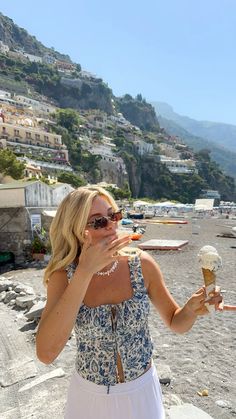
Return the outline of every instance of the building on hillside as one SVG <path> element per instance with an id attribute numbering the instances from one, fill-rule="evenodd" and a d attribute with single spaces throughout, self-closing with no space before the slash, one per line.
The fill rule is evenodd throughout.
<path id="1" fill-rule="evenodd" d="M 41 167 L 38 165 L 30 163 L 26 163 L 24 171 L 24 177 L 29 178 L 35 178 L 39 179 L 43 176 Z"/>
<path id="2" fill-rule="evenodd" d="M 166 157 L 178 159 L 179 157 L 179 153 L 176 149 L 175 147 L 168 143 L 162 142 L 164 143 L 159 143 L 158 146 L 161 152 L 161 154 L 165 155 Z"/>
<path id="3" fill-rule="evenodd" d="M 25 57 L 31 62 L 35 62 L 42 63 L 42 57 L 31 54 L 25 53 L 25 52 L 23 53 L 24 57 Z"/>
<path id="4" fill-rule="evenodd" d="M 7 98 L 11 98 L 11 93 L 8 92 L 3 90 L 0 90 L 0 96 L 2 99 Z"/>
<path id="5" fill-rule="evenodd" d="M 48 161 L 30 159 L 27 157 L 17 157 L 18 160 L 21 161 L 26 164 L 30 164 L 31 165 L 40 167 L 41 170 L 43 175 L 44 176 L 48 177 L 49 176 L 53 176 L 54 178 L 57 176 L 58 172 L 73 172 L 73 171 L 72 167 L 68 164 L 63 164 L 61 163 L 59 164 Z M 38 155 L 38 159 L 42 158 L 42 156 Z M 1 147 L 1 139 L 0 141 L 0 149 Z M 37 155 L 36 153 L 36 157 L 37 159 Z"/>
<path id="6" fill-rule="evenodd" d="M 164 155 L 159 155 L 158 158 L 161 163 L 166 165 L 168 169 L 171 173 L 182 174 L 190 174 L 199 172 L 197 170 L 195 161 L 191 160 L 192 159 L 180 160 L 182 159 L 169 158 Z"/>
<path id="7" fill-rule="evenodd" d="M 72 72 L 76 70 L 76 68 L 75 64 L 64 61 L 56 60 L 54 64 L 58 71 L 63 72 L 70 74 Z"/>
<path id="8" fill-rule="evenodd" d="M 18 61 L 21 61 L 23 63 L 28 63 L 28 58 L 25 56 L 24 56 L 22 52 L 17 51 L 13 51 L 9 50 L 7 54 L 8 57 Z"/>
<path id="9" fill-rule="evenodd" d="M 44 114 L 54 113 L 56 111 L 56 107 L 50 104 L 35 100 L 31 98 L 29 98 L 25 96 L 19 95 L 15 95 L 14 98 L 15 101 L 26 107 L 29 107 L 34 110 L 40 112 Z"/>
<path id="10" fill-rule="evenodd" d="M 69 161 L 68 155 L 68 151 L 66 146 L 62 144 L 61 136 L 54 133 L 50 133 L 44 130 L 36 128 L 30 127 L 20 126 L 20 125 L 4 123 L 0 121 L 0 143 L 1 139 L 5 139 L 7 148 L 11 149 L 17 154 L 23 154 L 28 151 L 31 155 L 35 155 L 35 151 L 39 155 L 45 156 L 47 155 L 52 162 L 57 163 L 67 164 Z"/>
<path id="11" fill-rule="evenodd" d="M 16 101 L 10 97 L 4 96 L 5 97 L 1 96 L 0 97 L 0 107 L 3 104 L 10 105 L 18 109 L 23 109 L 27 107 L 25 105 L 21 103 Z"/>
<path id="12" fill-rule="evenodd" d="M 1 53 L 5 54 L 9 52 L 9 48 L 8 45 L 4 44 L 0 39 L 0 53 Z"/>
<path id="13" fill-rule="evenodd" d="M 123 115 L 122 113 L 118 113 L 117 115 L 111 115 L 109 116 L 109 120 L 114 123 L 118 126 L 123 127 L 131 127 L 132 125 Z"/>
<path id="14" fill-rule="evenodd" d="M 87 116 L 87 120 L 91 123 L 97 128 L 101 129 L 105 129 L 107 126 L 107 115 L 105 114 L 100 113 L 96 114 L 92 113 Z"/>
<path id="15" fill-rule="evenodd" d="M 53 65 L 56 61 L 56 58 L 49 54 L 45 54 L 42 58 L 42 62 L 49 65 Z"/>
<path id="16" fill-rule="evenodd" d="M 149 154 L 153 152 L 153 144 L 151 143 L 146 142 L 143 140 L 139 138 L 135 140 L 134 139 L 134 144 L 136 149 L 137 149 L 138 154 L 142 156 L 146 154 Z"/>

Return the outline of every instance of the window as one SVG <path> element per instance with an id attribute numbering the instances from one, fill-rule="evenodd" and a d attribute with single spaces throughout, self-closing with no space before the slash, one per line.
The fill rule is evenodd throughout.
<path id="1" fill-rule="evenodd" d="M 14 134 L 15 136 L 19 136 L 19 130 L 15 129 L 14 130 Z"/>
<path id="2" fill-rule="evenodd" d="M 47 141 L 48 140 L 48 136 L 44 136 L 44 140 Z"/>
<path id="3" fill-rule="evenodd" d="M 33 230 L 36 225 L 39 226 L 40 230 L 41 228 L 41 214 L 31 214 L 31 228 L 32 232 Z"/>
<path id="4" fill-rule="evenodd" d="M 27 139 L 31 138 L 31 132 L 26 132 L 26 138 L 29 138 Z"/>
<path id="5" fill-rule="evenodd" d="M 35 134 L 35 138 L 36 140 L 40 140 L 40 135 L 39 134 Z"/>

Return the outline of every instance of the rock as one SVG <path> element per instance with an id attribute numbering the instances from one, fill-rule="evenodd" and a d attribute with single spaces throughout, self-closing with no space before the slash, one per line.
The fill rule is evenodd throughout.
<path id="1" fill-rule="evenodd" d="M 163 384 L 170 384 L 172 376 L 171 370 L 169 366 L 169 365 L 159 363 L 158 361 L 155 361 L 155 363 L 157 370 L 158 375 L 160 383 Z"/>
<path id="2" fill-rule="evenodd" d="M 197 419 L 213 419 L 212 417 L 202 410 L 191 404 L 187 403 L 184 403 L 186 404 L 175 406 L 171 406 L 168 410 L 167 408 L 166 417 L 168 419 L 188 419 L 192 418 Z"/>
<path id="3" fill-rule="evenodd" d="M 1 387 L 7 387 L 19 382 L 36 376 L 37 372 L 37 368 L 35 363 L 33 359 L 32 359 L 23 353 L 21 355 L 21 359 L 8 360 L 4 365 L 5 368 L 1 370 L 0 383 Z"/>
<path id="4" fill-rule="evenodd" d="M 170 393 L 166 394 L 163 394 L 163 403 L 166 408 L 170 406 L 177 405 L 182 405 L 183 403 L 181 399 L 175 394 Z"/>
<path id="5" fill-rule="evenodd" d="M 2 291 L 0 294 L 0 303 L 2 300 L 3 302 L 5 298 L 7 293 L 6 291 Z"/>
<path id="6" fill-rule="evenodd" d="M 5 291 L 6 291 L 10 288 L 8 287 L 12 287 L 13 285 L 12 281 L 9 280 L 4 278 L 3 281 L 1 278 L 0 281 L 0 292 Z"/>
<path id="7" fill-rule="evenodd" d="M 25 314 L 25 317 L 30 320 L 37 319 L 35 318 L 40 318 L 43 310 L 46 304 L 46 301 L 38 301 L 37 303 L 33 305 L 29 311 Z"/>
<path id="8" fill-rule="evenodd" d="M 18 284 L 15 288 L 15 291 L 19 293 L 22 292 L 23 292 L 29 295 L 34 295 L 35 293 L 32 287 L 31 287 L 27 285 L 22 284 Z"/>
<path id="9" fill-rule="evenodd" d="M 8 291 L 6 294 L 5 298 L 4 299 L 4 303 L 6 304 L 10 302 L 11 300 L 16 298 L 17 295 L 18 294 L 13 291 Z"/>
<path id="10" fill-rule="evenodd" d="M 30 295 L 26 296 L 18 296 L 16 299 L 16 306 L 20 307 L 21 308 L 26 308 L 30 309 L 33 305 L 36 298 L 36 296 L 34 295 Z"/>
<path id="11" fill-rule="evenodd" d="M 231 407 L 229 403 L 230 402 L 228 402 L 224 400 L 217 400 L 215 403 L 216 405 L 223 408 L 227 408 Z"/>
<path id="12" fill-rule="evenodd" d="M 60 378 L 65 376 L 65 373 L 63 369 L 61 368 L 59 368 L 43 375 L 42 376 L 35 379 L 29 383 L 19 389 L 19 392 L 22 392 L 27 390 L 49 379 L 54 378 Z"/>

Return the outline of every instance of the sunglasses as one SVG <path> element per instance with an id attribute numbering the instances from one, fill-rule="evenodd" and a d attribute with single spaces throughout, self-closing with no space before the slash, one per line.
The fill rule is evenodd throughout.
<path id="1" fill-rule="evenodd" d="M 109 221 L 116 222 L 120 221 L 122 218 L 122 209 L 119 210 L 119 211 L 111 213 L 111 214 L 107 216 L 103 216 L 98 218 L 95 218 L 95 220 L 89 223 L 87 223 L 87 226 L 89 226 L 93 228 L 94 229 L 104 228 L 108 226 Z"/>

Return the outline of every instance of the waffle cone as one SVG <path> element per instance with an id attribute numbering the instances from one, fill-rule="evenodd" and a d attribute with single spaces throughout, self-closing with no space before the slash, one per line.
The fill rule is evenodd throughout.
<path id="1" fill-rule="evenodd" d="M 216 280 L 216 276 L 214 272 L 208 269 L 202 268 L 203 278 L 204 276 L 204 282 L 206 287 L 210 285 L 215 284 Z"/>

